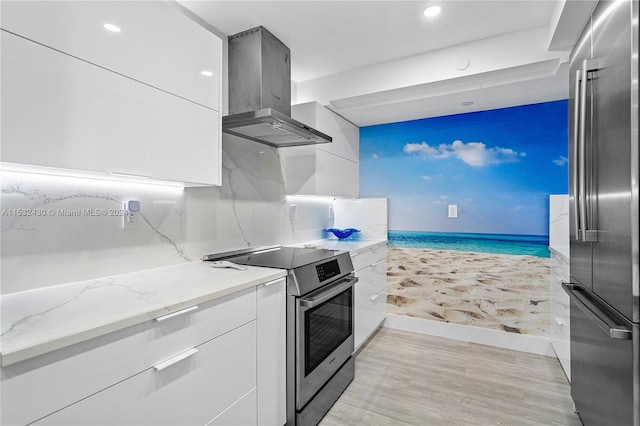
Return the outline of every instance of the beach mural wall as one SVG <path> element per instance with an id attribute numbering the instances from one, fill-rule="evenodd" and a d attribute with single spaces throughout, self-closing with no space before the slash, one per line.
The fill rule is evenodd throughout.
<path id="1" fill-rule="evenodd" d="M 360 128 L 360 197 L 387 197 L 389 226 L 388 275 L 388 313 L 488 328 L 529 335 L 547 335 L 549 326 L 549 308 L 548 195 L 566 193 L 568 188 L 567 100 Z"/>

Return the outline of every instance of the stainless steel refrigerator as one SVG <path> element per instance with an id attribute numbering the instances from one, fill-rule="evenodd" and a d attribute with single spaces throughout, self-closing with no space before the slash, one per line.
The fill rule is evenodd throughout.
<path id="1" fill-rule="evenodd" d="M 571 282 L 563 285 L 570 297 L 571 369 L 572 374 L 571 391 L 576 409 L 585 425 L 640 425 L 639 304 L 640 285 L 639 248 L 639 222 L 638 69 L 638 0 L 599 1 L 572 54 L 570 65 L 570 201 L 571 207 L 570 254 Z"/>

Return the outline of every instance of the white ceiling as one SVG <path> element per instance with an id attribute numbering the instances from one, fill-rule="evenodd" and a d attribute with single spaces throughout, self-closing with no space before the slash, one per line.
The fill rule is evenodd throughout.
<path id="1" fill-rule="evenodd" d="M 179 0 L 182 4 L 222 33 L 229 35 L 260 25 L 264 26 L 291 49 L 292 63 L 292 79 L 298 83 L 360 69 L 378 64 L 502 35 L 550 25 L 553 19 L 557 1 L 537 0 L 507 0 L 497 1 L 475 0 L 405 1 L 255 1 Z M 503 87 L 473 92 L 474 107 L 461 107 L 461 99 L 470 99 L 463 94 L 436 96 L 404 102 L 392 110 L 389 101 L 386 108 L 361 109 L 351 112 L 339 111 L 358 126 L 492 108 L 561 99 L 568 95 L 566 69 L 562 66 L 556 76 L 545 76 L 543 80 L 513 83 L 513 88 Z M 434 19 L 425 18 L 421 12 L 431 4 L 442 4 L 442 13 Z"/>

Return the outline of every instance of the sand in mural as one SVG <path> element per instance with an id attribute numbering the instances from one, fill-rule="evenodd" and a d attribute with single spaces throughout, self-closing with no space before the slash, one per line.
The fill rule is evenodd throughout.
<path id="1" fill-rule="evenodd" d="M 529 335 L 547 335 L 549 328 L 549 287 L 550 259 L 536 256 L 492 254 L 488 253 L 394 247 L 388 246 L 388 313 L 487 328 Z"/>

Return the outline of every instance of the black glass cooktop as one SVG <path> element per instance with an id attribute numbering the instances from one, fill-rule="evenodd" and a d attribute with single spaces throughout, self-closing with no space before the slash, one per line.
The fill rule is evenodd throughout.
<path id="1" fill-rule="evenodd" d="M 330 259 L 343 251 L 338 251 L 314 248 L 278 247 L 264 250 L 236 257 L 228 258 L 226 260 L 237 264 L 285 269 L 293 269 L 321 261 Z"/>

